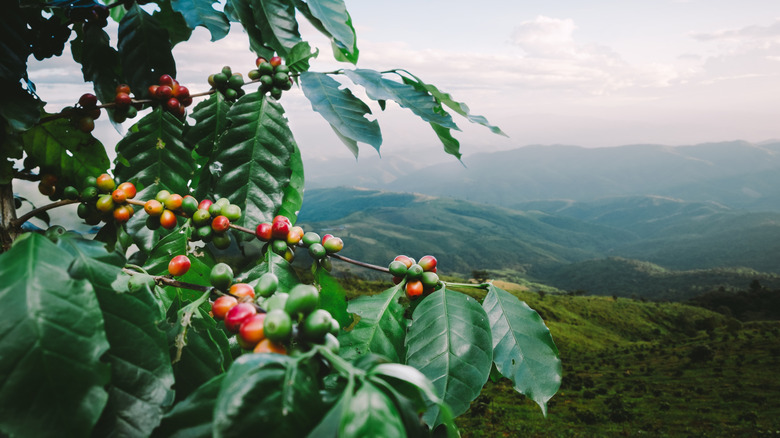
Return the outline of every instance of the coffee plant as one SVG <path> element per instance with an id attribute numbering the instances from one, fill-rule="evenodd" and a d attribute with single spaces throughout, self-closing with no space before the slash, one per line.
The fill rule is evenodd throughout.
<path id="1" fill-rule="evenodd" d="M 467 409 L 489 378 L 509 378 L 518 392 L 536 401 L 543 411 L 560 384 L 561 368 L 556 347 L 539 315 L 512 295 L 490 283 L 453 285 L 439 279 L 436 257 L 398 257 L 383 268 L 347 258 L 349 242 L 295 225 L 303 199 L 304 172 L 300 153 L 281 104 L 285 92 L 297 86 L 340 139 L 357 157 L 359 142 L 379 149 L 383 137 L 368 105 L 351 90 L 358 87 L 383 110 L 390 99 L 431 125 L 448 154 L 460 157 L 453 112 L 498 134 L 502 132 L 446 93 L 402 68 L 382 71 L 351 67 L 328 72 L 310 71 L 310 61 L 319 54 L 300 35 L 297 18 L 304 18 L 330 39 L 335 60 L 356 65 L 358 58 L 355 30 L 342 0 L 127 0 L 106 4 L 91 0 L 9 0 L 0 19 L 0 231 L 0 413 L 0 436 L 221 436 L 344 437 L 459 435 L 453 419 Z M 206 27 L 214 41 L 225 37 L 232 22 L 249 36 L 246 79 L 235 65 L 204 73 L 203 90 L 190 90 L 178 82 L 171 47 L 188 39 L 194 27 Z M 61 56 L 66 43 L 94 92 L 74 97 L 74 105 L 54 112 L 44 104 L 27 74 L 27 60 Z M 331 273 L 335 261 L 387 272 L 390 289 L 349 300 Z M 116 159 L 111 163 L 104 145 L 92 135 L 95 119 L 103 116 L 115 123 L 138 119 L 115 148 Z M 76 214 L 96 232 L 85 235 L 56 225 L 40 230 L 31 219 L 48 220 L 47 210 L 77 203 Z M 12 191 L 17 180 L 35 181 L 52 203 L 17 212 L 30 202 Z M 312 284 L 303 283 L 291 262 L 311 261 Z M 118 33 L 110 36 L 104 29 L 110 19 L 118 22 Z M 470 286 L 481 301 L 453 289 Z"/>

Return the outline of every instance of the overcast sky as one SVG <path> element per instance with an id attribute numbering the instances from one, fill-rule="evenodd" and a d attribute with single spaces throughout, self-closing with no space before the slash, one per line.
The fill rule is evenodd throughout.
<path id="1" fill-rule="evenodd" d="M 583 0 L 508 1 L 396 0 L 392 2 L 363 1 L 346 2 L 357 30 L 361 54 L 358 67 L 378 69 L 403 67 L 469 105 L 473 113 L 483 115 L 506 132 L 510 138 L 499 137 L 456 116 L 463 133 L 457 133 L 466 161 L 469 154 L 514 148 L 530 144 L 571 144 L 594 147 L 641 143 L 676 145 L 742 139 L 755 142 L 780 137 L 780 0 Z M 208 33 L 200 30 L 176 48 L 178 79 L 195 92 L 207 89 L 206 77 L 226 63 L 245 73 L 254 66 L 246 37 L 235 25 L 228 38 L 210 45 Z M 318 114 L 314 114 L 300 90 L 293 90 L 281 99 L 305 159 L 325 154 L 355 161 Z M 407 111 L 390 105 L 384 113 L 372 105 L 384 133 L 383 155 L 437 152 L 441 148 L 429 127 Z M 38 84 L 41 97 L 50 103 L 49 112 L 73 103 L 86 90 L 77 67 L 67 52 L 62 59 L 38 63 L 30 57 L 31 79 Z M 302 27 L 303 37 L 322 50 L 312 69 L 325 72 L 335 67 L 328 43 L 309 26 Z M 119 137 L 108 124 L 101 124 L 95 135 L 111 146 Z M 361 145 L 361 156 L 376 155 L 372 148 Z M 108 31 L 115 37 L 115 26 Z"/>

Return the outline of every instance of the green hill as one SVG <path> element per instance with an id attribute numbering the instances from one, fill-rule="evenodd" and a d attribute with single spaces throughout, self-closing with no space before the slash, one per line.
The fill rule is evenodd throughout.
<path id="1" fill-rule="evenodd" d="M 537 406 L 530 400 L 515 393 L 507 379 L 489 383 L 467 412 L 457 420 L 465 438 L 508 436 L 551 437 L 618 437 L 627 436 L 700 437 L 770 436 L 780 429 L 780 382 L 776 377 L 776 370 L 780 364 L 780 327 L 776 321 L 746 324 L 703 309 L 676 303 L 650 303 L 621 298 L 558 296 L 515 291 L 517 295 L 544 316 L 559 349 L 564 373 L 561 390 L 550 400 L 548 418 L 543 418 Z"/>

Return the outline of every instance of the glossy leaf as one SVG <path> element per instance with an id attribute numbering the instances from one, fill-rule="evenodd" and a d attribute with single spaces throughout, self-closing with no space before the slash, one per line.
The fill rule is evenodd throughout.
<path id="1" fill-rule="evenodd" d="M 203 100 L 195 106 L 190 116 L 196 120 L 196 124 L 187 130 L 185 138 L 187 142 L 193 146 L 198 154 L 202 156 L 209 156 L 215 148 L 219 136 L 225 132 L 228 124 L 227 114 L 231 105 L 224 97 L 222 93 L 214 93 L 207 99 Z"/>
<path id="2" fill-rule="evenodd" d="M 99 100 L 104 103 L 114 102 L 116 86 L 123 81 L 118 52 L 110 44 L 110 39 L 107 33 L 101 28 L 97 26 L 85 26 L 76 30 L 79 38 L 71 43 L 74 59 L 81 63 L 84 80 L 93 82 L 95 93 Z"/>
<path id="3" fill-rule="evenodd" d="M 318 56 L 319 50 L 317 49 L 312 53 L 310 43 L 302 41 L 294 46 L 288 55 L 285 61 L 290 70 L 293 72 L 301 73 L 309 70 L 310 66 L 310 61 Z M 296 82 L 297 78 L 295 78 Z"/>
<path id="4" fill-rule="evenodd" d="M 316 17 L 332 38 L 332 42 L 344 56 L 354 64 L 356 63 L 358 54 L 356 33 L 343 0 L 309 0 L 307 4 L 312 16 Z"/>
<path id="5" fill-rule="evenodd" d="M 265 44 L 275 50 L 281 56 L 285 58 L 297 43 L 301 41 L 293 4 L 287 0 L 255 0 L 250 4 L 254 15 L 255 26 L 259 29 Z"/>
<path id="6" fill-rule="evenodd" d="M 169 351 L 173 366 L 176 383 L 176 399 L 183 399 L 196 390 L 201 385 L 207 381 L 227 371 L 232 362 L 229 343 L 224 331 L 219 329 L 215 321 L 205 312 L 201 310 L 186 320 L 182 318 L 180 311 L 187 303 L 176 297 L 168 310 L 168 337 Z M 184 328 L 187 334 L 183 338 L 186 343 L 183 347 L 179 356 L 176 341 Z"/>
<path id="7" fill-rule="evenodd" d="M 228 20 L 224 13 L 213 8 L 214 0 L 171 0 L 171 4 L 173 9 L 181 13 L 186 21 L 188 26 L 193 29 L 198 26 L 202 26 L 209 30 L 211 37 L 211 41 L 216 41 L 225 37 L 229 31 L 230 27 Z"/>
<path id="8" fill-rule="evenodd" d="M 25 152 L 36 159 L 41 166 L 59 175 L 60 179 L 79 185 L 87 176 L 97 176 L 104 172 L 110 164 L 103 145 L 90 134 L 80 131 L 66 119 L 57 119 L 37 126 L 22 135 Z"/>
<path id="9" fill-rule="evenodd" d="M 374 120 L 370 120 L 365 116 L 371 113 L 369 107 L 362 101 L 353 95 L 350 89 L 342 88 L 341 84 L 326 74 L 310 72 L 301 74 L 301 83 L 304 94 L 312 104 L 312 109 L 322 115 L 339 135 L 352 140 L 368 144 L 378 150 L 382 142 L 382 137 L 378 122 Z"/>
<path id="10" fill-rule="evenodd" d="M 512 381 L 515 389 L 535 401 L 546 416 L 546 403 L 557 391 L 561 385 L 562 370 L 557 348 L 554 343 L 549 331 L 539 314 L 513 295 L 491 284 L 483 303 L 489 319 L 492 333 L 494 361 L 499 372 Z"/>
<path id="11" fill-rule="evenodd" d="M 225 12 L 230 20 L 240 22 L 248 36 L 250 48 L 259 56 L 269 59 L 274 54 L 274 50 L 267 46 L 260 28 L 257 24 L 253 10 L 253 3 L 249 0 L 227 0 L 225 6 Z"/>
<path id="12" fill-rule="evenodd" d="M 122 66 L 127 75 L 128 84 L 132 90 L 146 90 L 149 85 L 158 83 L 159 77 L 163 74 L 168 74 L 175 77 L 176 73 L 175 62 L 171 52 L 171 45 L 168 34 L 164 27 L 136 3 L 134 3 L 120 22 L 118 33 L 118 48 Z"/>
<path id="13" fill-rule="evenodd" d="M 400 437 L 406 435 L 404 425 L 400 415 L 392 400 L 373 384 L 369 382 L 364 382 L 351 398 L 342 418 L 341 429 L 339 434 L 340 438 L 387 437 Z"/>
<path id="14" fill-rule="evenodd" d="M 27 29 L 27 24 L 19 6 L 19 2 L 14 1 L 4 4 L 4 12 L 0 17 L 0 56 L 3 61 L 0 65 L 0 82 L 14 83 L 26 76 L 27 67 L 26 62 L 30 52 L 29 43 L 25 40 L 25 36 Z"/>
<path id="15" fill-rule="evenodd" d="M 319 289 L 320 293 L 320 307 L 328 311 L 339 323 L 341 327 L 345 327 L 351 323 L 352 318 L 347 309 L 346 293 L 342 286 L 324 269 L 320 267 L 315 271 L 315 283 Z"/>
<path id="16" fill-rule="evenodd" d="M 104 387 L 109 381 L 109 366 L 99 359 L 109 349 L 103 319 L 93 287 L 88 280 L 71 278 L 67 270 L 73 258 L 68 252 L 58 247 L 41 235 L 30 233 L 17 240 L 10 250 L 0 255 L 0 307 L 4 310 L 0 322 L 0 404 L 3 408 L 3 414 L 0 418 L 0 429 L 11 435 L 45 437 L 88 436 L 106 404 L 109 396 Z"/>
<path id="17" fill-rule="evenodd" d="M 2 104 L 0 104 L 0 118 L 5 119 L 12 131 L 24 131 L 33 128 L 40 118 L 41 111 L 46 102 L 41 101 L 36 94 L 30 92 L 31 82 L 27 87 L 23 87 L 19 81 L 0 81 L 0 96 L 2 96 Z"/>
<path id="18" fill-rule="evenodd" d="M 184 227 L 171 233 L 162 238 L 150 251 L 149 256 L 144 265 L 144 269 L 151 275 L 168 275 L 167 269 L 169 262 L 175 255 L 187 255 L 188 242 L 192 232 L 192 228 L 188 227 Z"/>
<path id="19" fill-rule="evenodd" d="M 288 184 L 283 189 L 283 197 L 282 202 L 275 214 L 285 216 L 290 220 L 293 225 L 297 222 L 297 216 L 303 204 L 304 182 L 304 169 L 300 149 L 295 145 L 294 149 L 290 155 L 288 166 L 290 170 L 290 179 Z"/>
<path id="20" fill-rule="evenodd" d="M 175 405 L 164 417 L 161 424 L 152 434 L 152 438 L 210 438 L 212 434 L 212 423 L 214 412 L 214 408 L 225 374 L 220 374 L 203 384 L 185 399 Z"/>
<path id="21" fill-rule="evenodd" d="M 216 403 L 213 427 L 214 437 L 241 437 L 254 435 L 261 431 L 264 436 L 304 436 L 315 424 L 322 414 L 323 408 L 316 377 L 309 365 L 309 361 L 299 361 L 286 356 L 270 353 L 246 354 L 236 360 L 225 377 Z"/>
<path id="22" fill-rule="evenodd" d="M 478 396 L 489 375 L 492 362 L 491 333 L 487 315 L 477 301 L 461 293 L 442 288 L 432 293 L 421 301 L 414 311 L 406 340 L 406 363 L 418 369 L 433 382 L 437 396 L 444 400 L 452 409 L 454 416 L 460 415 L 468 409 L 470 402 Z M 434 426 L 442 422 L 437 405 L 432 407 L 424 414 L 424 420 L 430 425 Z"/>
<path id="23" fill-rule="evenodd" d="M 193 176 L 194 162 L 191 151 L 182 140 L 183 125 L 181 121 L 159 106 L 131 127 L 129 132 L 117 145 L 116 150 L 121 157 L 118 161 L 114 174 L 122 181 L 136 180 L 138 185 L 143 187 L 160 183 L 166 190 L 184 195 L 189 193 L 187 181 Z"/>
<path id="24" fill-rule="evenodd" d="M 348 302 L 348 310 L 359 317 L 357 323 L 340 334 L 339 339 L 341 346 L 340 355 L 349 360 L 370 353 L 374 353 L 384 356 L 392 362 L 402 362 L 404 357 L 403 347 L 406 325 L 403 315 L 404 309 L 397 301 L 402 293 L 404 282 L 379 294 L 371 296 L 361 296 Z"/>
<path id="25" fill-rule="evenodd" d="M 294 286 L 301 283 L 299 278 L 295 271 L 285 259 L 272 251 L 269 250 L 264 254 L 262 262 L 256 266 L 238 276 L 236 281 L 248 283 L 254 286 L 259 278 L 266 273 L 272 273 L 278 277 L 279 283 L 279 290 L 288 291 Z"/>
<path id="26" fill-rule="evenodd" d="M 172 48 L 179 43 L 190 39 L 194 26 L 191 27 L 186 20 L 183 12 L 174 8 L 172 0 L 164 0 L 158 3 L 160 10 L 154 12 L 152 16 L 160 25 L 163 28 L 167 31 L 169 40 Z"/>
<path id="27" fill-rule="evenodd" d="M 264 222 L 270 222 L 285 200 L 285 190 L 291 183 L 292 172 L 290 162 L 297 149 L 282 108 L 274 99 L 265 97 L 259 93 L 251 93 L 243 96 L 233 105 L 228 113 L 228 118 L 231 124 L 228 130 L 219 140 L 217 149 L 213 155 L 210 166 L 215 180 L 213 192 L 221 197 L 227 197 L 231 203 L 242 207 L 242 217 L 236 224 L 251 226 Z"/>
<path id="28" fill-rule="evenodd" d="M 485 117 L 478 115 L 472 115 L 468 106 L 464 103 L 455 101 L 450 94 L 441 91 L 434 85 L 425 83 L 418 77 L 408 72 L 402 71 L 411 77 L 403 77 L 404 82 L 415 86 L 416 88 L 425 90 L 431 94 L 437 101 L 453 110 L 471 122 L 487 127 L 492 132 L 504 136 L 508 136 L 498 127 L 490 124 Z"/>
<path id="29" fill-rule="evenodd" d="M 459 151 L 460 144 L 458 140 L 454 138 L 451 134 L 451 130 L 435 123 L 430 123 L 430 125 L 439 138 L 442 143 L 444 147 L 445 152 L 456 157 L 456 158 L 460 159 L 462 155 Z"/>
<path id="30" fill-rule="evenodd" d="M 443 112 L 435 99 L 428 93 L 418 90 L 413 86 L 384 78 L 381 73 L 374 70 L 364 69 L 357 69 L 353 70 L 345 70 L 344 74 L 355 83 L 364 87 L 369 97 L 375 100 L 393 100 L 402 107 L 407 108 L 426 122 L 435 123 L 447 128 L 459 130 L 449 114 Z"/>

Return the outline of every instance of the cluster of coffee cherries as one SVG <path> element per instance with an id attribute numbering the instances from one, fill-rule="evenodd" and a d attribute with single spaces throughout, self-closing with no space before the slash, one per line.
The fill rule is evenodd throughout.
<path id="1" fill-rule="evenodd" d="M 292 86 L 292 81 L 289 75 L 291 69 L 286 65 L 282 64 L 282 60 L 279 56 L 275 56 L 268 60 L 262 57 L 257 58 L 256 63 L 257 68 L 249 72 L 248 75 L 251 80 L 260 82 L 259 92 L 263 94 L 269 93 L 275 99 L 279 99 L 284 91 L 289 90 Z"/>
<path id="2" fill-rule="evenodd" d="M 136 187 L 131 182 L 125 182 L 117 185 L 114 179 L 108 174 L 102 174 L 97 177 L 87 177 L 84 184 L 85 187 L 77 197 L 82 200 L 77 209 L 77 215 L 90 225 L 96 225 L 102 221 L 108 221 L 112 219 L 119 223 L 126 223 L 134 213 L 133 205 L 127 203 L 128 199 L 134 198 L 136 194 Z"/>
<path id="3" fill-rule="evenodd" d="M 326 256 L 340 251 L 344 245 L 343 240 L 328 233 L 320 239 L 319 233 L 311 232 L 306 232 L 299 226 L 292 226 L 290 221 L 286 216 L 278 215 L 269 223 L 261 223 L 256 226 L 255 234 L 258 239 L 267 243 L 266 248 L 283 257 L 290 263 L 294 258 L 294 250 L 296 246 L 300 245 L 308 249 L 310 256 L 326 269 L 330 271 L 330 259 Z"/>
<path id="4" fill-rule="evenodd" d="M 174 78 L 167 74 L 162 74 L 159 79 L 159 85 L 151 85 L 148 89 L 149 98 L 160 102 L 163 107 L 172 114 L 183 119 L 186 113 L 186 108 L 192 104 L 193 100 L 187 87 L 179 84 Z"/>
<path id="5" fill-rule="evenodd" d="M 30 42 L 30 48 L 32 53 L 37 60 L 42 60 L 54 56 L 58 56 L 62 55 L 65 43 L 67 42 L 72 32 L 67 22 L 60 17 L 53 14 L 47 18 L 37 14 L 23 15 L 27 15 L 27 26 L 28 32 L 27 36 Z"/>
<path id="6" fill-rule="evenodd" d="M 107 20 L 110 14 L 109 8 L 107 6 L 95 3 L 94 5 L 87 7 L 79 6 L 66 9 L 66 14 L 71 21 L 78 22 L 86 22 L 87 25 L 94 26 L 101 28 L 107 26 Z"/>
<path id="7" fill-rule="evenodd" d="M 93 93 L 84 93 L 79 99 L 75 107 L 65 107 L 62 112 L 68 115 L 73 126 L 86 133 L 92 132 L 94 130 L 95 126 L 94 120 L 100 117 L 102 111 L 97 107 L 98 99 Z"/>
<path id="8" fill-rule="evenodd" d="M 333 351 L 338 351 L 339 345 L 336 335 L 340 328 L 338 323 L 327 310 L 321 309 L 319 291 L 314 285 L 298 284 L 286 292 L 279 290 L 279 278 L 273 273 L 265 273 L 258 279 L 254 287 L 247 283 L 233 283 L 232 269 L 226 264 L 220 262 L 212 268 L 209 280 L 215 288 L 226 293 L 212 302 L 212 314 L 215 319 L 222 320 L 226 329 L 230 332 L 238 334 L 237 341 L 242 348 L 259 353 L 272 353 L 287 354 L 294 350 L 300 351 L 305 350 L 316 344 L 325 345 Z"/>
<path id="9" fill-rule="evenodd" d="M 134 105 L 132 97 L 130 96 L 131 90 L 127 84 L 121 84 L 116 87 L 114 102 L 114 121 L 118 123 L 122 123 L 128 118 L 132 118 L 136 117 L 138 110 L 137 104 Z"/>
<path id="10" fill-rule="evenodd" d="M 222 93 L 225 98 L 230 101 L 234 101 L 243 96 L 245 92 L 242 88 L 244 84 L 244 79 L 242 74 L 233 72 L 230 66 L 224 66 L 220 72 L 213 74 L 208 77 L 208 82 L 213 88 Z"/>
<path id="11" fill-rule="evenodd" d="M 196 228 L 192 236 L 194 240 L 201 240 L 207 243 L 211 242 L 217 249 L 225 249 L 230 246 L 231 240 L 229 233 L 230 224 L 240 219 L 242 212 L 240 207 L 235 204 L 231 204 L 228 198 L 220 198 L 215 202 L 205 199 L 197 203 L 197 207 L 193 213 L 191 205 L 184 211 L 191 216 L 193 224 Z"/>
<path id="12" fill-rule="evenodd" d="M 424 256 L 417 262 L 412 258 L 405 255 L 399 255 L 389 264 L 388 268 L 393 277 L 393 281 L 396 285 L 406 280 L 405 289 L 406 294 L 409 299 L 415 299 L 426 293 L 432 292 L 439 284 L 439 278 L 437 274 L 437 261 L 435 257 L 431 255 Z"/>

